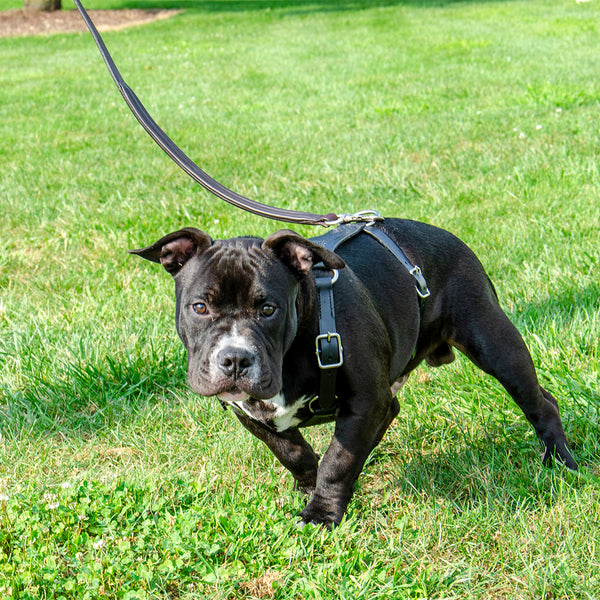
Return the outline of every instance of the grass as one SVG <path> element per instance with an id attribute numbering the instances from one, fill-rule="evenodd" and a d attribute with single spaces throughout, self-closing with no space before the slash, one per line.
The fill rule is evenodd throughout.
<path id="1" fill-rule="evenodd" d="M 197 225 L 216 237 L 273 232 L 279 224 L 246 215 L 208 196 L 173 166 L 134 121 L 118 95 L 88 34 L 0 39 L 0 589 L 0 598 L 394 598 L 593 599 L 600 588 L 599 349 L 600 322 L 598 165 L 600 86 L 597 66 L 599 5 L 562 0 L 462 2 L 167 1 L 89 0 L 87 8 L 182 7 L 186 12 L 170 20 L 104 35 L 122 73 L 164 129 L 211 175 L 235 190 L 268 203 L 323 212 L 377 208 L 382 214 L 420 219 L 452 230 L 478 253 L 496 285 L 503 304 L 530 347 L 542 384 L 558 396 L 566 429 L 582 469 L 578 474 L 540 467 L 538 443 L 524 418 L 497 384 L 462 359 L 441 370 L 420 369 L 401 393 L 402 412 L 366 467 L 344 523 L 332 533 L 293 525 L 304 501 L 293 493 L 290 478 L 269 453 L 212 400 L 195 397 L 185 384 L 185 357 L 173 327 L 172 282 L 158 269 L 125 253 L 182 226 Z M 325 426 L 308 432 L 317 449 L 325 449 L 331 428 Z"/>

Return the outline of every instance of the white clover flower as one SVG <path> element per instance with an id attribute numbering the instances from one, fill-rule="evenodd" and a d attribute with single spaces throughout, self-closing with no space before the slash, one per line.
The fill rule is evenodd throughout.
<path id="1" fill-rule="evenodd" d="M 96 550 L 97 550 L 101 549 L 104 545 L 104 541 L 101 537 L 100 539 L 94 542 L 93 544 L 93 548 Z"/>

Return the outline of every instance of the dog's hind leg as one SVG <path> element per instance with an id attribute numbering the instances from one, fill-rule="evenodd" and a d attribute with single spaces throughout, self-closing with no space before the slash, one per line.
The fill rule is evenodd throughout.
<path id="1" fill-rule="evenodd" d="M 492 375 L 500 382 L 522 410 L 545 446 L 544 465 L 551 465 L 555 456 L 571 469 L 577 469 L 577 464 L 572 456 L 560 418 L 557 402 L 552 395 L 540 386 L 530 354 L 520 334 L 496 302 L 490 302 L 484 307 L 479 299 L 478 310 L 470 312 L 468 319 L 460 319 L 460 326 L 455 325 L 449 343 L 465 354 L 484 371 Z"/>

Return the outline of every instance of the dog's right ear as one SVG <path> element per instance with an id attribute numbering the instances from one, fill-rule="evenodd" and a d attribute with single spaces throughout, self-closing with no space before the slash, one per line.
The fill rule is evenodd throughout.
<path id="1" fill-rule="evenodd" d="M 185 228 L 175 232 L 171 233 L 149 246 L 145 248 L 129 251 L 130 254 L 135 254 L 153 262 L 160 263 L 172 276 L 176 275 L 186 262 L 191 258 L 201 253 L 213 244 L 212 240 L 207 234 L 200 230 L 193 228 Z"/>

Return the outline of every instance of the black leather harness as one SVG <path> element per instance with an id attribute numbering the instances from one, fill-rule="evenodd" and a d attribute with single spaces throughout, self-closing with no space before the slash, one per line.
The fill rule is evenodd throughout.
<path id="1" fill-rule="evenodd" d="M 337 270 L 329 271 L 321 262 L 313 267 L 319 303 L 319 334 L 316 338 L 316 349 L 317 359 L 321 374 L 319 395 L 308 404 L 310 416 L 298 426 L 303 427 L 332 420 L 337 410 L 335 389 L 337 370 L 343 363 L 343 349 L 341 337 L 336 326 L 333 286 L 338 278 Z M 336 251 L 342 244 L 362 233 L 370 235 L 389 251 L 406 269 L 415 280 L 415 288 L 419 299 L 421 316 L 424 308 L 424 301 L 430 294 L 426 281 L 419 267 L 411 262 L 401 248 L 384 232 L 373 223 L 351 223 L 341 225 L 325 234 L 310 240 L 332 251 Z"/>

